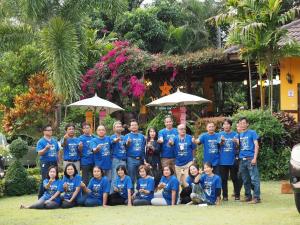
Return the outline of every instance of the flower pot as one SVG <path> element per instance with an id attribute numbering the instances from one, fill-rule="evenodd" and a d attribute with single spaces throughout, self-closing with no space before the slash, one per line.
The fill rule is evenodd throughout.
<path id="1" fill-rule="evenodd" d="M 292 186 L 289 181 L 285 180 L 284 180 L 282 181 L 281 182 L 281 194 L 291 194 L 293 193 L 293 189 Z"/>

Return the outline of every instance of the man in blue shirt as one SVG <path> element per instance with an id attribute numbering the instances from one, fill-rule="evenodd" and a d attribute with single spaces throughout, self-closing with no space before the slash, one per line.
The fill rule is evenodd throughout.
<path id="1" fill-rule="evenodd" d="M 213 173 L 218 175 L 220 174 L 219 169 L 219 147 L 218 140 L 219 136 L 215 131 L 216 128 L 214 123 L 213 122 L 209 122 L 206 127 L 207 131 L 207 132 L 200 135 L 198 139 L 194 140 L 196 144 L 203 144 L 204 150 L 204 154 L 203 163 L 205 162 L 209 162 L 212 164 L 213 168 Z"/>
<path id="2" fill-rule="evenodd" d="M 145 147 L 146 143 L 144 135 L 138 132 L 138 122 L 134 119 L 130 121 L 130 130 L 131 132 L 125 136 L 125 140 L 127 153 L 127 161 L 128 175 L 131 177 L 133 185 L 136 183 L 138 174 L 138 167 L 142 164 L 143 164 L 145 156 Z"/>
<path id="3" fill-rule="evenodd" d="M 165 128 L 159 131 L 158 135 L 158 139 L 157 142 L 162 145 L 161 152 L 161 164 L 163 169 L 166 166 L 170 165 L 173 169 L 175 172 L 175 160 L 174 149 L 175 151 L 174 140 L 177 135 L 178 137 L 178 132 L 176 128 L 173 128 L 173 120 L 171 116 L 167 116 L 164 121 L 165 124 Z"/>
<path id="4" fill-rule="evenodd" d="M 79 151 L 81 155 L 80 164 L 82 172 L 82 180 L 87 186 L 89 181 L 92 176 L 92 174 L 94 163 L 94 157 L 92 148 L 90 146 L 90 142 L 94 137 L 95 136 L 91 134 L 91 128 L 90 124 L 86 123 L 84 123 L 82 124 L 82 128 L 83 134 L 79 137 L 79 141 L 83 144 L 79 146 Z"/>
<path id="5" fill-rule="evenodd" d="M 194 141 L 191 135 L 186 134 L 186 127 L 184 124 L 180 124 L 179 126 L 178 124 L 178 131 L 179 135 L 175 138 L 174 142 L 175 150 L 175 161 L 176 175 L 181 185 L 184 184 L 185 181 L 189 174 L 189 167 L 193 164 L 194 156 L 195 158 L 195 153 L 196 145 L 193 143 Z"/>
<path id="6" fill-rule="evenodd" d="M 41 181 L 43 182 L 44 179 L 46 179 L 48 172 L 49 167 L 52 166 L 57 166 L 58 162 L 58 156 L 59 146 L 57 140 L 56 140 L 52 137 L 52 133 L 53 131 L 51 125 L 45 125 L 43 129 L 43 135 L 44 135 L 37 143 L 36 150 L 38 154 L 40 157 L 40 164 L 42 180 Z M 38 196 L 39 198 L 43 195 L 44 191 L 43 184 L 41 183 Z"/>
<path id="7" fill-rule="evenodd" d="M 223 201 L 228 201 L 228 182 L 229 172 L 233 183 L 234 188 L 235 200 L 240 200 L 241 179 L 238 178 L 238 168 L 234 165 L 238 158 L 238 143 L 239 145 L 238 137 L 238 133 L 231 130 L 232 122 L 230 119 L 225 119 L 223 123 L 223 131 L 219 133 L 219 137 L 218 142 L 220 145 L 220 171 L 222 183 Z"/>
<path id="8" fill-rule="evenodd" d="M 79 146 L 81 149 L 83 145 L 80 141 L 75 135 L 75 125 L 72 123 L 70 123 L 65 126 L 66 133 L 62 141 L 63 153 L 63 169 L 65 169 L 66 165 L 70 163 L 73 163 L 78 171 L 80 171 L 80 157 Z"/>
<path id="9" fill-rule="evenodd" d="M 239 159 L 240 157 L 240 165 L 239 169 L 242 177 L 245 190 L 246 197 L 245 201 L 255 204 L 260 202 L 260 182 L 259 173 L 257 165 L 257 158 L 259 150 L 259 146 L 258 141 L 259 137 L 255 131 L 248 129 L 249 123 L 248 119 L 245 117 L 243 117 L 238 120 L 241 131 L 239 135 L 240 147 Z M 253 195 L 253 199 L 251 192 L 251 184 L 254 188 Z"/>
<path id="10" fill-rule="evenodd" d="M 122 124 L 120 121 L 116 121 L 113 125 L 114 134 L 110 136 L 110 138 L 112 149 L 112 182 L 114 182 L 117 176 L 116 168 L 120 165 L 124 165 L 126 168 L 126 162 L 127 158 L 124 140 L 124 136 L 122 135 L 121 134 L 123 130 Z M 111 192 L 113 192 L 113 186 L 111 186 Z"/>

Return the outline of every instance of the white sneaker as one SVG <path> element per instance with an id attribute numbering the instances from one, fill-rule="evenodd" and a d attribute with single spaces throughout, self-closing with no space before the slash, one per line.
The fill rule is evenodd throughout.
<path id="1" fill-rule="evenodd" d="M 199 207 L 204 207 L 208 206 L 206 203 L 204 204 L 198 204 Z"/>

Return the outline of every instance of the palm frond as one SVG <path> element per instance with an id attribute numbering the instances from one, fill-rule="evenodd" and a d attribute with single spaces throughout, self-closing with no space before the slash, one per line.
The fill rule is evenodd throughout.
<path id="1" fill-rule="evenodd" d="M 293 20 L 300 14 L 300 7 L 295 7 L 291 9 L 284 13 L 279 16 L 278 21 L 279 24 L 284 25 Z"/>

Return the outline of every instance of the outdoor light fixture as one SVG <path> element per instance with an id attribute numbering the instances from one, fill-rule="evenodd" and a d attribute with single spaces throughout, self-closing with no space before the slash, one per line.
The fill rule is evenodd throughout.
<path id="1" fill-rule="evenodd" d="M 147 79 L 149 80 L 145 80 L 145 85 L 148 87 L 152 86 L 152 84 L 151 80 Z"/>
<path id="2" fill-rule="evenodd" d="M 292 79 L 292 75 L 289 71 L 286 75 L 286 79 L 289 84 L 292 84 L 293 80 Z"/>
<path id="3" fill-rule="evenodd" d="M 244 85 L 247 85 L 248 83 L 249 82 L 245 79 L 243 82 Z"/>

